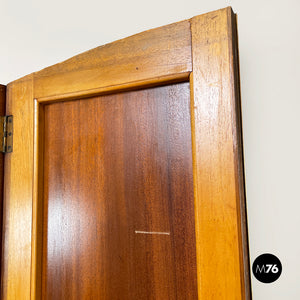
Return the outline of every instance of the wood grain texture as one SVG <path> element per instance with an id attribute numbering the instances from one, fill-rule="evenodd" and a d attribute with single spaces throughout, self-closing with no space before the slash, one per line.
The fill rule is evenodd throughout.
<path id="1" fill-rule="evenodd" d="M 51 95 L 43 97 L 37 99 L 38 103 L 43 104 L 47 104 L 57 102 L 75 100 L 90 97 L 104 95 L 108 95 L 113 93 L 117 93 L 129 91 L 133 91 L 137 89 L 155 87 L 174 83 L 185 82 L 189 81 L 190 71 L 176 74 L 167 75 L 167 74 L 152 78 L 152 77 L 138 81 L 121 83 L 116 85 L 100 87 L 89 90 L 81 90 L 79 85 L 77 91 L 72 92 L 64 94 Z"/>
<path id="2" fill-rule="evenodd" d="M 2 299 L 20 299 L 25 300 L 30 299 L 31 261 L 31 232 L 32 214 L 33 158 L 33 106 L 32 75 L 30 75 L 20 81 L 9 84 L 7 88 L 7 100 L 6 113 L 14 115 L 14 149 L 12 153 L 6 154 L 5 161 L 4 211 L 3 227 L 4 241 L 4 252 L 2 274 Z"/>
<path id="3" fill-rule="evenodd" d="M 237 125 L 238 119 L 236 113 L 238 97 L 235 93 L 236 72 L 234 64 L 232 33 L 232 8 L 227 8 L 191 19 L 193 68 L 191 76 L 192 90 L 192 119 L 194 170 L 194 189 L 195 197 L 198 282 L 199 299 L 249 299 L 250 295 L 245 292 L 245 264 L 244 257 L 245 253 L 242 248 L 248 245 L 242 245 L 241 203 L 244 199 L 240 178 L 242 174 L 240 155 L 242 151 L 238 138 Z"/>
<path id="4" fill-rule="evenodd" d="M 128 299 L 197 299 L 196 251 L 194 215 L 191 136 L 190 119 L 189 82 L 173 85 L 68 102 L 46 105 L 45 111 L 44 216 L 43 271 L 43 299 L 105 299 L 109 300 Z"/>
<path id="5" fill-rule="evenodd" d="M 188 20 L 173 24 L 152 30 L 151 30 L 99 47 L 76 56 L 64 62 L 45 69 L 34 74 L 34 97 L 38 99 L 45 97 L 55 97 L 57 95 L 68 95 L 72 96 L 74 92 L 85 91 L 90 95 L 111 87 L 126 84 L 136 86 L 146 81 L 146 84 L 158 82 L 160 78 L 165 76 L 170 77 L 174 76 L 178 77 L 182 73 L 190 72 L 192 70 L 191 59 L 191 48 L 190 25 Z"/>
<path id="6" fill-rule="evenodd" d="M 4 248 L 2 272 L 3 278 L 2 299 L 41 299 L 42 249 L 43 241 L 41 231 L 43 220 L 43 202 L 49 188 L 49 181 L 44 192 L 43 148 L 44 132 L 44 107 L 68 107 L 73 103 L 80 103 L 80 109 L 83 114 L 86 110 L 84 103 L 91 103 L 92 109 L 100 109 L 99 99 L 121 99 L 120 111 L 108 105 L 104 108 L 124 121 L 115 124 L 115 131 L 109 136 L 109 126 L 119 118 L 105 119 L 103 135 L 114 147 L 101 149 L 94 139 L 88 140 L 92 145 L 91 152 L 103 151 L 104 155 L 111 151 L 110 163 L 104 163 L 98 172 L 97 180 L 103 184 L 96 188 L 126 205 L 125 197 L 143 196 L 141 189 L 124 189 L 132 180 L 138 184 L 153 185 L 163 195 L 170 195 L 170 191 L 180 194 L 181 180 L 188 180 L 185 174 L 181 179 L 168 163 L 162 163 L 160 168 L 146 169 L 151 176 L 147 182 L 141 169 L 148 165 L 146 159 L 142 161 L 120 158 L 118 153 L 157 158 L 154 154 L 160 145 L 167 145 L 154 142 L 149 153 L 136 153 L 131 147 L 138 144 L 136 135 L 129 135 L 127 139 L 119 140 L 123 133 L 120 128 L 132 128 L 137 125 L 123 117 L 122 110 L 130 115 L 129 109 L 137 109 L 139 102 L 136 98 L 136 108 L 124 107 L 125 95 L 140 93 L 136 89 L 163 85 L 186 80 L 190 74 L 193 169 L 197 263 L 198 299 L 250 299 L 247 252 L 247 240 L 243 174 L 241 126 L 239 100 L 237 51 L 234 15 L 229 7 L 221 10 L 196 17 L 190 20 L 155 29 L 94 49 L 63 62 L 15 81 L 8 86 L 7 113 L 14 115 L 14 152 L 5 159 L 4 214 Z M 191 240 L 177 244 L 167 235 L 148 236 L 139 232 L 128 240 L 137 247 L 129 256 L 146 254 L 141 250 L 148 246 L 149 251 L 143 258 L 151 267 L 145 270 L 140 262 L 130 280 L 135 280 L 140 273 L 151 281 L 154 292 L 162 285 L 161 292 L 163 296 L 179 285 L 178 299 L 186 299 L 178 282 L 187 282 L 179 276 L 172 277 L 173 270 L 180 267 L 174 263 L 177 249 L 171 257 L 164 253 L 170 245 L 178 247 L 190 246 Z M 151 201 L 149 208 L 141 202 L 136 204 L 148 218 L 143 219 L 139 214 L 135 214 L 136 223 L 142 225 L 145 220 L 150 227 L 145 230 L 132 225 L 125 216 L 134 211 L 120 208 L 114 216 L 113 211 L 120 207 L 116 200 L 104 207 L 106 215 L 110 217 L 111 225 L 107 225 L 105 233 L 113 233 L 119 240 L 109 246 L 117 253 L 124 254 L 117 245 L 124 243 L 124 237 L 116 233 L 115 226 L 122 226 L 125 238 L 129 236 L 127 231 L 129 227 L 139 231 L 158 231 L 152 225 L 156 224 L 171 230 L 180 224 L 189 227 L 195 219 L 188 220 L 191 211 L 179 205 L 171 207 L 168 200 L 156 204 L 154 192 L 150 188 L 145 190 Z M 174 142 L 174 150 L 167 148 L 162 157 L 171 151 L 167 161 L 180 170 L 181 162 L 174 157 L 187 149 L 175 140 L 181 136 L 181 131 L 171 130 L 169 139 Z M 141 112 L 134 117 L 142 124 L 147 135 L 143 136 L 145 145 L 150 145 L 150 120 Z M 79 169 L 93 159 L 78 153 L 76 146 L 65 151 L 72 159 L 76 153 L 84 160 L 79 165 Z M 109 259 L 102 266 L 111 269 L 112 274 L 116 274 L 114 251 L 105 253 Z M 87 178 L 76 177 L 77 185 L 86 184 L 92 187 L 95 180 L 91 175 L 92 170 L 87 169 Z M 90 278 L 78 278 L 77 283 L 88 293 L 94 293 L 87 288 L 94 277 L 92 270 Z M 123 267 L 120 276 L 127 284 L 129 279 L 124 274 L 134 267 L 127 261 L 119 262 Z M 77 286 L 63 274 L 62 278 L 67 286 L 66 293 L 76 292 Z M 174 184 L 168 185 L 168 193 L 165 185 L 159 185 L 155 177 L 170 174 L 168 180 Z M 70 116 L 79 130 L 70 134 L 70 138 L 84 130 L 77 125 L 73 118 L 81 116 L 76 108 Z M 119 286 L 111 274 L 112 280 L 105 279 L 102 284 L 109 282 L 120 291 L 128 289 L 125 284 Z M 150 288 L 147 284 L 135 289 L 142 297 Z M 78 171 L 69 161 L 69 176 L 74 179 Z M 77 197 L 71 201 L 71 214 L 76 214 Z M 188 297 L 197 298 L 195 290 L 187 287 Z M 157 217 L 165 216 L 167 210 L 173 217 L 160 222 Z M 94 124 L 96 117 L 87 118 L 83 126 Z M 74 260 L 77 269 L 82 270 L 88 269 L 89 263 L 78 265 Z M 162 268 L 170 266 L 171 274 L 164 275 L 158 265 Z M 72 244 L 70 251 L 76 255 L 82 250 L 80 242 L 77 251 Z M 184 264 L 183 272 L 194 272 L 194 268 Z M 102 172 L 110 168 L 111 174 L 105 178 Z M 160 136 L 165 133 L 158 130 L 157 125 L 152 128 Z M 96 212 L 88 206 L 86 211 L 93 216 Z M 156 108 L 150 106 L 150 115 L 156 113 Z M 111 187 L 114 183 L 116 188 L 104 189 L 104 183 Z M 177 100 L 167 105 L 171 107 L 178 105 Z M 79 237 L 82 228 L 76 223 Z M 62 168 L 57 162 L 51 168 Z M 67 263 L 66 270 L 75 271 Z M 67 135 L 62 125 L 59 131 Z M 184 186 L 183 191 L 189 191 L 189 186 Z M 73 99 L 82 99 L 71 102 L 62 102 Z M 98 244 L 97 240 L 90 239 L 91 243 Z M 167 100 L 174 96 L 167 94 Z M 169 119 L 177 118 L 175 113 Z M 86 189 L 88 196 L 92 189 Z M 48 270 L 44 260 L 44 270 Z M 62 244 L 68 241 L 68 235 Z M 189 257 L 184 255 L 179 260 Z M 161 254 L 155 255 L 157 249 Z M 88 147 L 83 144 L 77 147 Z M 182 173 L 190 171 L 182 169 Z M 70 184 L 75 190 L 77 186 Z"/>
<path id="7" fill-rule="evenodd" d="M 1 245 L 0 256 L 0 271 L 2 268 L 2 242 L 3 242 L 2 238 L 2 234 L 3 214 L 3 197 L 4 177 L 4 154 L 0 152 L 0 241 Z M 6 86 L 4 85 L 0 85 L 0 114 L 1 116 L 5 115 L 6 95 Z M 1 289 L 2 291 L 1 284 L 0 289 L 0 296 L 1 294 Z M 2 276 L 0 280 L 1 281 Z"/>

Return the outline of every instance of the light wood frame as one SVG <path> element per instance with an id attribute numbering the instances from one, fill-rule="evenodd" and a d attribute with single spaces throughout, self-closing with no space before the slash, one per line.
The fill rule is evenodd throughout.
<path id="1" fill-rule="evenodd" d="M 4 240 L 2 272 L 2 299 L 41 299 L 41 289 L 40 279 L 41 261 L 41 229 L 43 154 L 43 105 L 57 101 L 62 101 L 182 81 L 189 81 L 191 89 L 191 117 L 193 161 L 198 292 L 199 299 L 251 299 L 250 287 L 244 186 L 242 144 L 240 110 L 238 61 L 236 27 L 236 18 L 230 7 L 184 21 L 145 32 L 92 50 L 8 84 L 6 113 L 14 115 L 14 152 L 6 155 L 5 164 L 4 209 Z"/>

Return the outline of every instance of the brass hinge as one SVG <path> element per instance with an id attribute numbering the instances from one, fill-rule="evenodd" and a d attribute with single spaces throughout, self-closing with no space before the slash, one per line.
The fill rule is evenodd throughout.
<path id="1" fill-rule="evenodd" d="M 0 116 L 0 152 L 5 153 L 9 153 L 13 151 L 13 116 L 9 115 L 11 116 Z"/>

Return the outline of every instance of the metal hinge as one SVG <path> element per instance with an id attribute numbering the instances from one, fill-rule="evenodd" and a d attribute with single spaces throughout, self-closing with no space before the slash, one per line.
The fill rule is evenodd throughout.
<path id="1" fill-rule="evenodd" d="M 13 151 L 13 116 L 9 115 L 11 116 L 0 116 L 0 152 L 5 153 L 9 153 Z"/>

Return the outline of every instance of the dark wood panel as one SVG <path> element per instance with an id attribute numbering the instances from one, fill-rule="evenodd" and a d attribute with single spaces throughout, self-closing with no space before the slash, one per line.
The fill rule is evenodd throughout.
<path id="1" fill-rule="evenodd" d="M 109 300 L 130 299 L 197 299 L 197 283 L 191 141 L 189 82 L 166 86 L 75 101 L 51 104 L 45 107 L 44 197 L 43 272 L 43 299 L 105 299 Z"/>

